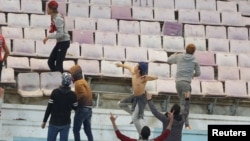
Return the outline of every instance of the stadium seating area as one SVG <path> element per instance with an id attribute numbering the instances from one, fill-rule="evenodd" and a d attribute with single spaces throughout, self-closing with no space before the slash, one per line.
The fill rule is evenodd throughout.
<path id="1" fill-rule="evenodd" d="M 65 16 L 66 26 L 70 33 L 72 41 L 67 53 L 67 59 L 64 63 L 65 72 L 74 64 L 78 64 L 83 67 L 83 72 L 93 87 L 93 92 L 104 93 L 119 93 L 114 89 L 103 89 L 98 87 L 98 80 L 108 79 L 111 84 L 116 84 L 117 80 L 130 79 L 129 73 L 125 70 L 115 67 L 114 63 L 118 62 L 134 64 L 140 61 L 144 61 L 149 63 L 149 74 L 160 76 L 158 81 L 147 84 L 147 90 L 157 95 L 171 96 L 176 95 L 174 80 L 176 65 L 171 65 L 167 64 L 168 56 L 175 52 L 185 52 L 185 46 L 189 43 L 194 43 L 197 47 L 197 51 L 195 55 L 199 61 L 201 66 L 201 76 L 197 78 L 193 78 L 193 88 L 192 93 L 196 96 L 203 98 L 210 97 L 214 99 L 211 105 L 216 103 L 217 98 L 228 98 L 249 100 L 250 96 L 249 84 L 250 78 L 247 73 L 250 67 L 249 63 L 250 41 L 249 33 L 250 17 L 249 1 L 245 0 L 230 0 L 226 1 L 214 0 L 56 0 L 60 2 L 59 11 Z M 57 82 L 51 86 L 50 78 L 43 73 L 48 73 L 47 59 L 56 41 L 51 40 L 46 44 L 42 44 L 42 40 L 48 32 L 47 30 L 50 23 L 50 18 L 46 13 L 46 0 L 0 0 L 0 18 L 1 32 L 6 39 L 11 52 L 11 54 L 8 58 L 6 66 L 3 71 L 1 83 L 7 83 L 16 84 L 18 94 L 23 97 L 38 97 L 48 95 L 47 85 L 50 90 L 58 86 L 58 79 L 52 80 Z M 25 84 L 27 79 L 32 80 L 31 84 Z M 33 79 L 29 78 L 34 75 Z"/>

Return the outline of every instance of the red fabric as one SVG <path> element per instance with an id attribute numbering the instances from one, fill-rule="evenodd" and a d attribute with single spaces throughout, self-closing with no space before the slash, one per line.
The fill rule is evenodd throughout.
<path id="1" fill-rule="evenodd" d="M 53 0 L 49 2 L 48 5 L 49 8 L 54 8 L 54 9 L 58 8 L 58 3 L 54 0 Z"/>
<path id="2" fill-rule="evenodd" d="M 5 40 L 3 36 L 1 34 L 0 37 L 0 60 L 4 59 L 2 57 L 2 49 L 5 45 Z"/>
<path id="3" fill-rule="evenodd" d="M 49 33 L 52 33 L 57 30 L 55 24 L 53 20 L 51 18 L 51 23 L 49 31 Z"/>
<path id="4" fill-rule="evenodd" d="M 128 137 L 123 134 L 118 130 L 115 131 L 115 132 L 118 139 L 120 139 L 122 141 L 137 141 L 137 139 L 133 139 Z M 161 135 L 153 139 L 153 141 L 163 141 L 169 136 L 170 132 L 169 128 L 168 130 L 167 128 Z"/>

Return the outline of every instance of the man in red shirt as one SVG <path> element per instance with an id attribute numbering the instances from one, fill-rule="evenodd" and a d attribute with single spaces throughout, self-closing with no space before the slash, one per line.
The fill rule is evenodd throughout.
<path id="1" fill-rule="evenodd" d="M 130 138 L 131 137 L 128 137 L 120 132 L 116 125 L 115 120 L 117 119 L 117 115 L 116 118 L 111 112 L 110 114 L 110 119 L 111 121 L 116 134 L 117 138 L 121 140 L 122 141 L 149 141 L 149 140 L 150 132 L 150 128 L 148 126 L 144 126 L 141 130 L 141 132 L 140 136 L 141 136 L 139 140 Z M 169 136 L 173 121 L 173 112 L 169 112 L 171 113 L 168 113 L 168 118 L 169 116 L 170 121 L 167 127 L 163 133 L 159 136 L 153 139 L 150 139 L 150 140 L 155 141 L 162 141 L 168 137 Z"/>
<path id="2" fill-rule="evenodd" d="M 1 75 L 3 64 L 6 60 L 8 56 L 10 53 L 7 45 L 5 41 L 5 39 L 0 33 L 0 82 L 1 80 Z M 2 51 L 4 51 L 4 55 L 2 58 Z"/>

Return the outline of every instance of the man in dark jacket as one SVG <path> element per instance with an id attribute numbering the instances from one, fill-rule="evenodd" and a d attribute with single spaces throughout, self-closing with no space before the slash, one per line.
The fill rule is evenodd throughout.
<path id="1" fill-rule="evenodd" d="M 47 141 L 56 141 L 56 139 L 59 132 L 60 134 L 60 141 L 68 141 L 68 137 L 71 121 L 70 117 L 71 115 L 71 110 L 76 108 L 78 104 L 77 101 L 76 94 L 72 91 L 71 90 L 69 86 L 70 86 L 72 78 L 70 73 L 63 73 L 62 76 L 62 84 L 60 87 L 53 90 L 49 100 L 48 103 L 47 107 L 41 127 L 44 128 L 49 117 L 51 115 L 49 123 L 47 139 Z"/>

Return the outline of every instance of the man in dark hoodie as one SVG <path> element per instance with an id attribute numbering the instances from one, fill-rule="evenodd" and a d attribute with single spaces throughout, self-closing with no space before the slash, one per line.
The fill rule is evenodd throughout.
<path id="1" fill-rule="evenodd" d="M 172 55 L 168 58 L 168 63 L 171 64 L 177 64 L 177 69 L 175 81 L 176 81 L 176 87 L 178 95 L 178 96 L 180 100 L 181 109 L 184 109 L 185 95 L 187 93 L 191 93 L 191 81 L 193 77 L 201 76 L 200 75 L 200 66 L 198 62 L 194 56 L 193 55 L 195 51 L 196 48 L 194 44 L 188 44 L 186 48 L 186 53 L 182 54 L 178 54 L 176 53 Z M 191 127 L 190 127 L 188 118 L 187 116 L 185 123 L 186 130 L 187 129 L 191 129 Z"/>
<path id="2" fill-rule="evenodd" d="M 93 141 L 93 137 L 91 129 L 92 108 L 92 91 L 89 85 L 83 76 L 81 67 L 79 65 L 75 65 L 70 68 L 70 73 L 71 73 L 73 77 L 73 81 L 75 85 L 75 91 L 77 98 L 78 103 L 78 107 L 75 114 L 73 126 L 73 130 L 75 141 L 80 141 L 80 131 L 82 124 L 84 127 L 84 131 L 88 139 L 88 141 Z"/>
<path id="3" fill-rule="evenodd" d="M 47 139 L 47 141 L 56 141 L 56 139 L 59 132 L 60 134 L 60 141 L 68 141 L 68 137 L 71 121 L 70 117 L 71 115 L 71 110 L 76 108 L 78 104 L 77 99 L 75 93 L 71 90 L 69 86 L 71 83 L 72 78 L 70 73 L 63 73 L 62 76 L 62 84 L 60 87 L 53 90 L 49 100 L 48 104 L 41 127 L 44 128 L 49 117 L 51 115 L 49 123 Z"/>
<path id="4" fill-rule="evenodd" d="M 184 104 L 185 110 L 184 108 L 183 113 L 180 113 L 181 108 L 180 108 L 179 104 L 174 104 L 171 108 L 170 113 L 172 113 L 173 111 L 174 117 L 172 128 L 169 136 L 163 141 L 181 141 L 182 139 L 182 133 L 183 127 L 185 120 L 188 115 L 189 111 L 189 101 L 190 93 L 186 93 L 185 96 L 185 106 Z M 170 121 L 169 117 L 168 116 L 169 112 L 167 112 L 164 114 L 161 113 L 157 111 L 152 100 L 152 94 L 147 94 L 148 105 L 150 109 L 154 116 L 162 122 L 162 126 L 163 126 L 162 130 L 162 134 L 164 132 L 166 128 Z"/>

